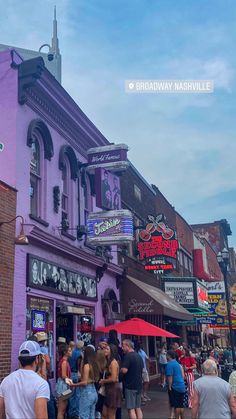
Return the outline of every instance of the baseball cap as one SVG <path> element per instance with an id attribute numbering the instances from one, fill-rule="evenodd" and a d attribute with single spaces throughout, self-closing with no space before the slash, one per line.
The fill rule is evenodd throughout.
<path id="1" fill-rule="evenodd" d="M 42 354 L 41 349 L 38 343 L 34 341 L 27 341 L 23 342 L 19 349 L 19 356 L 22 357 L 33 357 Z M 27 351 L 27 353 L 24 353 L 22 354 L 23 351 Z"/>
<path id="2" fill-rule="evenodd" d="M 90 344 L 88 345 L 87 346 L 87 347 L 91 347 L 94 351 L 95 353 L 96 349 L 95 346 L 91 344 Z"/>
<path id="3" fill-rule="evenodd" d="M 101 336 L 103 337 L 99 338 L 99 342 L 106 342 L 107 343 L 108 342 L 108 338 L 105 336 Z"/>

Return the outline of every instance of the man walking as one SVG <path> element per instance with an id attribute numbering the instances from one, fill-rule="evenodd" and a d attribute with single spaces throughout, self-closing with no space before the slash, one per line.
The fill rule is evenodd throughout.
<path id="1" fill-rule="evenodd" d="M 236 403 L 229 383 L 218 377 L 218 371 L 216 363 L 213 360 L 209 359 L 203 363 L 203 371 L 205 375 L 197 380 L 193 383 L 194 391 L 192 402 L 192 419 L 229 419 L 231 418 L 236 419 Z"/>
<path id="2" fill-rule="evenodd" d="M 21 346 L 19 350 L 19 357 L 18 357 L 21 367 L 6 377 L 2 382 L 0 386 L 0 419 L 6 418 L 7 419 L 48 419 L 47 407 L 47 403 L 50 398 L 50 392 L 48 383 L 36 373 L 37 366 L 41 355 L 40 347 L 38 343 L 33 341 L 26 341 Z"/>
<path id="3" fill-rule="evenodd" d="M 168 363 L 167 364 L 165 373 L 167 378 L 168 388 L 169 401 L 171 410 L 171 418 L 173 418 L 173 411 L 175 411 L 175 419 L 183 419 L 184 415 L 184 396 L 185 390 L 184 375 L 182 367 L 176 360 L 176 354 L 174 350 L 168 350 L 167 353 L 167 359 Z"/>
<path id="4" fill-rule="evenodd" d="M 143 416 L 141 408 L 142 381 L 143 362 L 141 358 L 134 349 L 133 342 L 125 338 L 122 343 L 122 348 L 125 355 L 122 364 L 121 372 L 124 376 L 123 380 L 124 384 L 125 392 L 125 404 L 128 411 L 129 419 L 143 419 Z"/>

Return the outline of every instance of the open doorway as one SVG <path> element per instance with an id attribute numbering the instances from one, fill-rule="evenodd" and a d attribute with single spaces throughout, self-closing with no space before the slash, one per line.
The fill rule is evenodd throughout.
<path id="1" fill-rule="evenodd" d="M 58 341 L 58 337 L 65 337 L 68 344 L 71 340 L 74 340 L 74 316 L 71 314 L 65 314 L 57 313 L 56 320 L 56 337 Z"/>

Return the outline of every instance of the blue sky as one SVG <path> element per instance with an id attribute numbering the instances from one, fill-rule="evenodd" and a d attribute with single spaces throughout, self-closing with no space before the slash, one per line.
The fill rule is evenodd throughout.
<path id="1" fill-rule="evenodd" d="M 236 148 L 235 133 L 236 97 L 235 91 L 236 37 L 236 0 L 125 0 L 43 0 L 33 1 L 0 0 L 0 21 L 1 33 L 0 42 L 37 50 L 42 43 L 50 42 L 53 5 L 57 3 L 60 47 L 63 58 L 63 84 L 84 111 L 111 142 L 126 142 L 130 147 L 129 158 L 148 181 L 155 184 L 189 223 L 208 222 L 224 218 L 230 222 L 233 233 L 229 244 L 236 246 L 236 187 L 235 164 Z M 215 84 L 214 94 L 125 94 L 124 83 L 126 79 L 212 79 Z"/>

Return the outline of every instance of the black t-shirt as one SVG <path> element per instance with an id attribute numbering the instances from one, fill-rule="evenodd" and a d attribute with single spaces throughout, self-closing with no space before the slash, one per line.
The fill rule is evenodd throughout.
<path id="1" fill-rule="evenodd" d="M 122 362 L 122 368 L 126 368 L 128 369 L 127 373 L 123 375 L 123 380 L 125 388 L 132 390 L 141 390 L 142 388 L 142 380 L 143 362 L 142 358 L 136 353 L 138 352 L 131 352 L 126 354 L 125 354 L 124 358 Z"/>
<path id="2" fill-rule="evenodd" d="M 208 359 L 209 355 L 209 351 L 207 350 L 202 350 L 200 355 L 201 357 L 201 359 L 202 363 Z"/>

